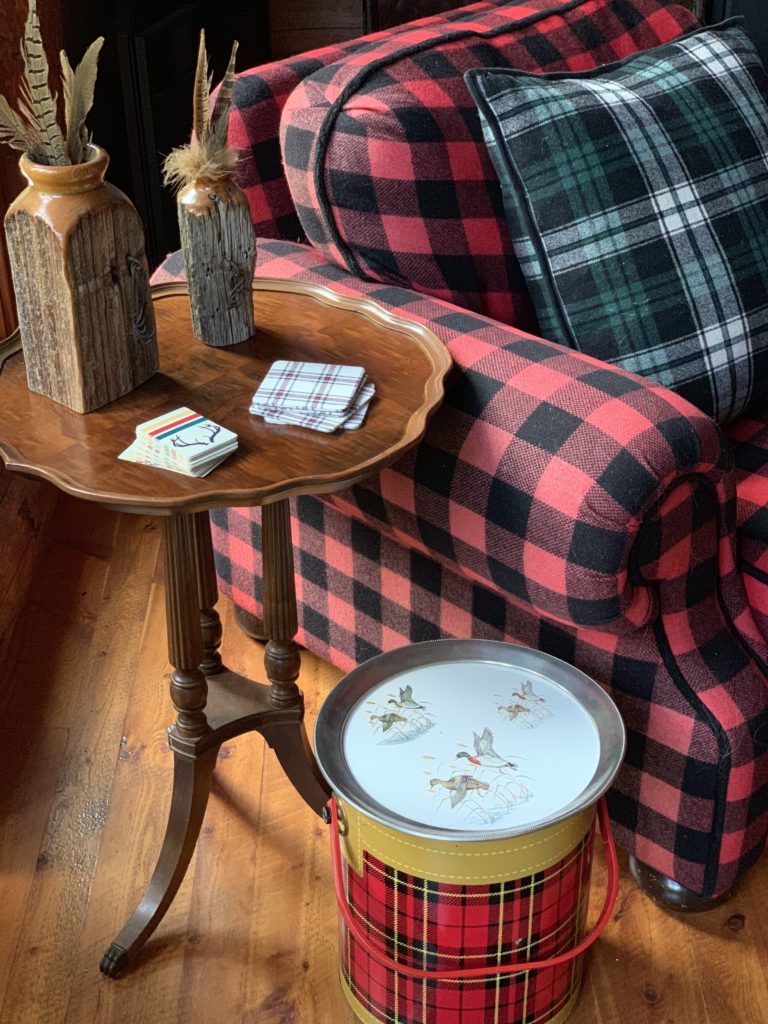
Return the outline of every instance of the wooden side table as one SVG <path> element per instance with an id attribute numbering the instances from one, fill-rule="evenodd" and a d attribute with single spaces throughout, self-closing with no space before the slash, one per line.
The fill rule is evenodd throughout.
<path id="1" fill-rule="evenodd" d="M 262 733 L 302 798 L 319 814 L 329 795 L 305 733 L 303 699 L 296 682 L 300 670 L 289 502 L 291 496 L 332 492 L 360 480 L 399 457 L 422 437 L 428 417 L 441 400 L 450 359 L 441 341 L 426 328 L 391 314 L 367 299 L 347 299 L 321 286 L 269 280 L 254 281 L 255 336 L 233 348 L 209 348 L 192 337 L 187 291 L 176 284 L 154 289 L 162 370 L 133 393 L 84 417 L 27 389 L 22 354 L 9 358 L 0 373 L 0 456 L 8 469 L 49 480 L 66 493 L 121 511 L 161 516 L 164 526 L 169 660 L 172 666 L 170 693 L 177 714 L 168 736 L 174 759 L 173 791 L 167 828 L 157 865 L 140 904 L 104 955 L 100 969 L 113 977 L 129 963 L 162 919 L 185 874 L 202 825 L 220 745 L 247 730 Z M 267 684 L 256 683 L 226 669 L 220 657 L 221 625 L 215 608 L 218 598 L 208 513 L 210 508 L 262 504 L 264 634 Z M 362 428 L 324 435 L 297 427 L 268 425 L 248 413 L 249 400 L 272 361 L 283 358 L 363 365 L 378 389 Z M 237 432 L 240 448 L 206 478 L 193 478 L 117 460 L 117 455 L 132 441 L 135 425 L 184 404 Z"/>

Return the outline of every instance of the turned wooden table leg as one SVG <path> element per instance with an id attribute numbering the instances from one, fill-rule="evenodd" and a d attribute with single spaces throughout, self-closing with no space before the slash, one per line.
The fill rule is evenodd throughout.
<path id="1" fill-rule="evenodd" d="M 210 528 L 210 520 L 207 512 L 194 513 L 195 548 L 198 594 L 204 654 L 200 667 L 206 676 L 216 674 L 222 670 L 222 662 L 219 652 L 222 636 L 222 628 L 219 615 L 215 608 L 219 598 Z"/>
<path id="2" fill-rule="evenodd" d="M 186 871 L 198 838 L 210 792 L 219 743 L 205 743 L 210 732 L 205 713 L 208 683 L 200 666 L 203 659 L 203 642 L 200 623 L 195 546 L 195 521 L 192 515 L 179 515 L 165 519 L 166 598 L 169 656 L 172 667 L 170 691 L 178 718 L 169 731 L 169 743 L 174 753 L 174 775 L 171 808 L 166 832 L 156 868 L 139 906 L 104 955 L 100 970 L 114 977 L 135 955 L 160 922 L 177 891 Z"/>
<path id="3" fill-rule="evenodd" d="M 296 683 L 300 669 L 300 653 L 294 638 L 298 628 L 289 501 L 284 499 L 262 506 L 262 529 L 264 632 L 268 639 L 265 651 L 265 668 L 271 687 L 270 701 L 277 708 L 303 708 L 303 696 Z M 318 768 L 302 720 L 295 724 L 268 725 L 260 729 L 292 783 L 304 800 L 319 814 L 330 796 L 330 792 Z"/>

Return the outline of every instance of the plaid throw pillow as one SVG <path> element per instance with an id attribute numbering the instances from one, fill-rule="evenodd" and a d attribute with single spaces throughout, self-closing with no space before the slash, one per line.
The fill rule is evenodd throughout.
<path id="1" fill-rule="evenodd" d="M 696 30 L 675 41 L 590 72 L 536 76 L 508 69 L 471 70 L 465 78 L 479 109 L 489 152 L 500 179 L 508 225 L 545 336 L 662 383 L 723 423 L 768 391 L 768 92 L 765 70 L 737 18 L 711 28 Z"/>

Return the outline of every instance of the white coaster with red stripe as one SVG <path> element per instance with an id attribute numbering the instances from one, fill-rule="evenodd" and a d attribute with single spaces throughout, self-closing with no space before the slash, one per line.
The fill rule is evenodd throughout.
<path id="1" fill-rule="evenodd" d="M 136 462 L 195 476 L 204 476 L 237 448 L 238 439 L 235 433 L 186 407 L 181 407 L 137 426 L 135 441 L 117 457 L 124 460 Z"/>

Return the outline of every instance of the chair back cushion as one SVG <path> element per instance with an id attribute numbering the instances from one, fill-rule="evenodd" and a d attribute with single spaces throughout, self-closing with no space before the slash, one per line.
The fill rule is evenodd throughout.
<path id="1" fill-rule="evenodd" d="M 688 9 L 655 0 L 511 0 L 467 7 L 444 22 L 417 23 L 387 40 L 374 42 L 304 78 L 287 100 L 281 123 L 281 139 L 286 176 L 303 229 L 310 243 L 355 275 L 393 285 L 410 287 L 522 328 L 535 329 L 536 322 L 505 222 L 500 186 L 484 143 L 479 116 L 462 75 L 472 67 L 514 67 L 531 71 L 586 70 L 673 39 L 697 23 Z"/>

